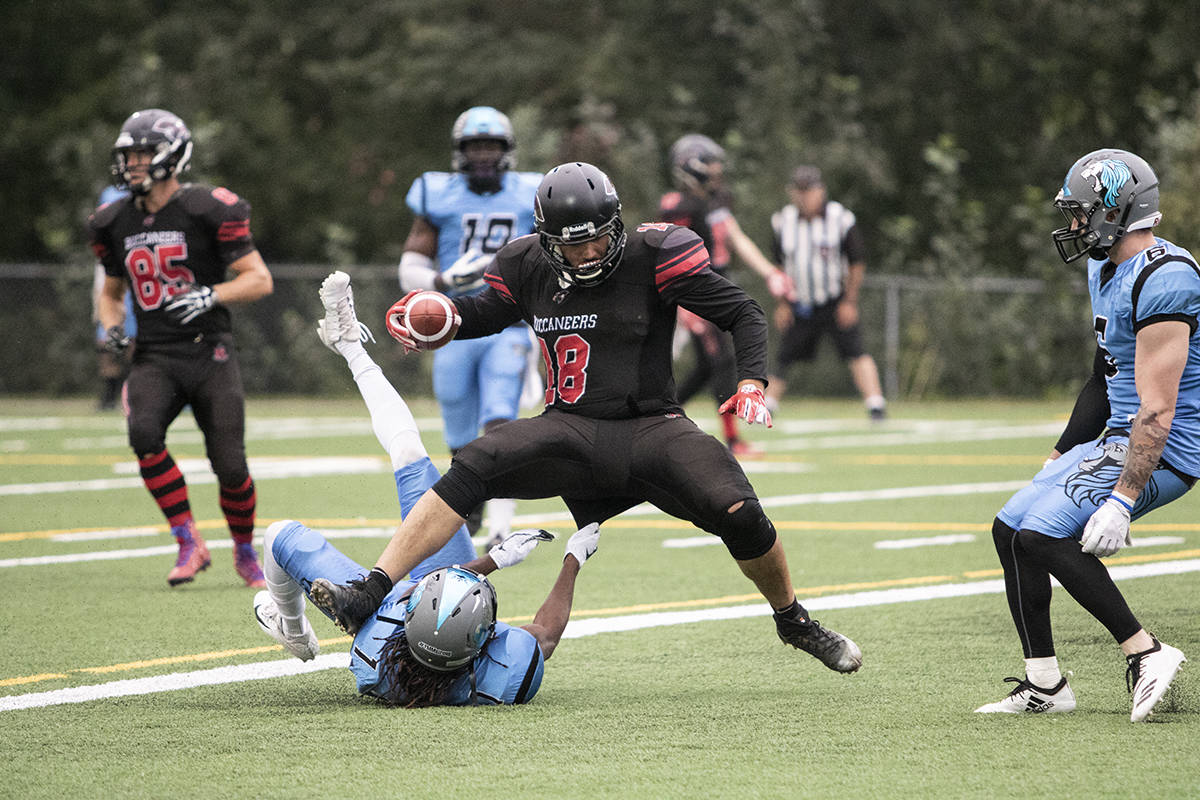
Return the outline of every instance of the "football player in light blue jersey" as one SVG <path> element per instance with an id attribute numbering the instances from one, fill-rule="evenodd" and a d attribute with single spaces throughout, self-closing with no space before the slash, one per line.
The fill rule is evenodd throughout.
<path id="1" fill-rule="evenodd" d="M 1148 718 L 1186 659 L 1182 652 L 1150 635 L 1135 617 L 1100 559 L 1131 543 L 1129 522 L 1186 494 L 1200 474 L 1200 271 L 1192 254 L 1152 233 L 1160 220 L 1158 178 L 1145 160 L 1125 150 L 1105 149 L 1086 154 L 1071 167 L 1054 203 L 1070 224 L 1052 233 L 1061 258 L 1068 263 L 1087 255 L 1088 283 L 1098 347 L 1092 376 L 1080 394 L 1064 433 L 1041 471 L 1001 509 L 993 525 L 994 542 L 1003 567 L 1010 610 L 1025 652 L 1025 675 L 1006 698 L 976 709 L 982 713 L 1061 712 L 1074 710 L 1076 699 L 1057 662 L 1050 624 L 1051 575 L 1109 631 L 1126 657 L 1134 723 Z"/>
<path id="2" fill-rule="evenodd" d="M 495 253 L 512 239 L 532 233 L 535 194 L 543 176 L 539 173 L 514 171 L 514 131 L 508 117 L 492 107 L 478 106 L 460 114 L 452 129 L 452 172 L 426 172 L 414 181 L 405 200 L 415 216 L 399 267 L 401 290 L 432 289 L 454 296 L 483 291 L 483 276 Z M 433 388 L 442 412 L 445 440 L 452 454 L 494 426 L 517 417 L 526 373 L 536 374 L 536 365 L 530 370 L 533 340 L 526 325 L 520 323 L 492 337 L 452 342 L 433 354 Z M 508 530 L 516 507 L 513 499 L 494 499 L 488 503 L 489 545 L 499 540 Z M 480 509 L 467 520 L 472 535 L 479 526 Z"/>
<path id="3" fill-rule="evenodd" d="M 531 623 L 518 629 L 496 619 L 496 592 L 484 575 L 520 563 L 538 543 L 554 537 L 542 530 L 516 530 L 478 559 L 464 525 L 447 545 L 413 569 L 408 580 L 397 582 L 354 638 L 349 665 L 359 692 L 397 706 L 522 704 L 532 699 L 541 685 L 545 662 L 555 649 L 568 622 L 576 578 L 582 564 L 596 551 L 600 529 L 593 523 L 570 537 L 559 578 Z M 336 271 L 323 282 L 320 295 L 327 314 L 318 325 L 321 342 L 345 357 L 368 408 L 375 433 L 391 459 L 402 512 L 406 517 L 416 501 L 439 476 L 425 451 L 410 410 L 362 346 L 369 333 L 356 319 L 348 275 Z M 293 520 L 274 522 L 265 534 L 264 569 L 268 588 L 254 596 L 253 611 L 260 628 L 295 656 L 308 661 L 319 653 L 319 644 L 305 613 L 305 595 L 316 577 L 331 577 L 343 583 L 361 581 L 369 572 L 333 547 L 324 536 Z"/>

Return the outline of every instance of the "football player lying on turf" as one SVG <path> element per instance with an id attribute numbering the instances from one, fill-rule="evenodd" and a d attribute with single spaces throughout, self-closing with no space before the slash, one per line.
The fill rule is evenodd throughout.
<path id="1" fill-rule="evenodd" d="M 399 582 L 358 632 L 352 645 L 350 666 L 360 692 L 400 706 L 528 703 L 539 689 L 546 660 L 557 646 L 569 618 L 576 577 L 582 564 L 597 550 L 599 526 L 589 525 L 568 540 L 561 573 L 532 623 L 518 629 L 496 620 L 496 591 L 483 575 L 521 562 L 539 542 L 554 538 L 544 531 L 515 531 L 479 559 L 464 526 L 447 545 L 414 568 L 408 580 Z M 354 316 L 348 276 L 339 272 L 326 279 L 320 292 L 327 312 L 318 329 L 323 343 L 330 344 L 329 329 L 342 331 L 332 348 L 346 358 L 370 412 L 374 431 L 391 458 L 402 511 L 406 516 L 417 498 L 439 477 L 422 444 L 410 410 L 363 348 L 361 338 L 370 335 Z M 254 596 L 254 614 L 262 630 L 304 661 L 316 656 L 320 647 L 305 614 L 305 590 L 318 575 L 347 582 L 362 578 L 368 571 L 334 548 L 321 534 L 291 520 L 272 523 L 265 537 L 264 571 L 268 589 Z"/>

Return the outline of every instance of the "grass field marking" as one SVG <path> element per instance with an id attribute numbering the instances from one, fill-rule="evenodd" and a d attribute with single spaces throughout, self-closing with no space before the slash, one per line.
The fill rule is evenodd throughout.
<path id="1" fill-rule="evenodd" d="M 99 456 L 67 455 L 25 453 L 0 455 L 0 466 L 70 466 L 93 465 L 109 466 L 128 461 L 128 456 L 123 455 Z"/>
<path id="2" fill-rule="evenodd" d="M 770 440 L 770 449 L 810 450 L 873 447 L 887 447 L 965 441 L 975 442 L 979 441 L 1029 438 L 1043 439 L 1060 434 L 1063 427 L 1061 421 L 1021 425 L 978 425 L 952 426 L 942 423 L 921 429 L 900 432 L 872 431 L 856 435 L 795 437 Z"/>
<path id="3" fill-rule="evenodd" d="M 249 458 L 250 469 L 256 480 L 315 477 L 333 475 L 376 474 L 389 469 L 386 459 L 381 456 L 348 456 Z M 36 495 L 71 492 L 82 492 L 145 488 L 136 463 L 121 458 L 114 465 L 114 471 L 121 477 L 68 481 L 53 481 L 0 485 L 0 496 Z M 177 463 L 189 485 L 216 484 L 216 478 L 204 458 L 178 458 Z"/>
<path id="4" fill-rule="evenodd" d="M 907 549 L 931 546 L 940 546 L 964 543 L 970 543 L 976 541 L 976 536 L 972 534 L 948 534 L 938 536 L 876 541 L 873 546 L 877 549 Z"/>
<path id="5" fill-rule="evenodd" d="M 307 663 L 294 658 L 277 661 L 224 666 L 204 670 L 122 680 L 101 684 L 55 690 L 31 694 L 0 697 L 0 712 L 83 702 L 100 699 L 141 695 L 262 679 L 298 675 L 337 668 L 346 668 L 349 663 L 349 653 L 322 654 Z"/>
<path id="6" fill-rule="evenodd" d="M 349 666 L 348 653 L 324 654 L 307 663 L 292 658 L 282 661 L 259 662 L 144 678 L 121 680 L 95 685 L 0 697 L 0 711 L 24 709 L 159 692 L 308 673 Z M 873 584 L 848 584 L 842 587 L 818 587 L 814 589 L 831 589 L 839 593 L 804 599 L 805 607 L 818 610 L 865 607 L 899 603 L 949 599 L 974 595 L 1004 593 L 1004 581 L 989 581 L 924 585 L 908 585 L 886 589 L 846 591 Z M 760 602 L 704 609 L 695 608 L 570 620 L 562 638 L 580 638 L 597 634 L 706 621 L 741 619 L 769 615 L 773 610 L 756 595 L 751 595 Z M 1156 564 L 1139 564 L 1113 567 L 1110 571 L 1114 581 L 1200 571 L 1200 559 L 1175 559 Z M 279 645 L 266 645 L 261 648 L 225 651 L 217 657 L 275 650 Z M 180 658 L 200 660 L 204 653 Z M 5 685 L 15 685 L 19 679 L 11 679 Z M 919 577 L 906 581 L 923 581 Z"/>
<path id="7" fill-rule="evenodd" d="M 52 680 L 64 680 L 69 678 L 69 674 L 57 673 L 45 673 L 34 675 L 10 678 L 6 679 L 0 679 L 0 687 L 9 686 L 21 685 Z"/>
<path id="8" fill-rule="evenodd" d="M 27 709 L 125 696 L 140 695 L 276 677 L 283 677 L 349 666 L 348 653 L 330 653 L 305 663 L 295 659 L 226 666 L 185 673 L 178 673 L 28 694 L 0 697 L 0 711 Z M 756 604 L 638 614 L 570 621 L 562 638 L 579 638 L 594 635 L 684 624 L 765 616 L 773 613 L 769 605 L 760 602 Z M 829 595 L 804 601 L 808 610 L 827 610 L 857 608 L 978 595 L 1004 593 L 1003 580 L 988 580 L 965 583 L 896 588 Z M 1200 571 L 1200 558 L 1149 564 L 1113 567 L 1110 571 L 1115 581 Z"/>
<path id="9" fill-rule="evenodd" d="M 1200 557 L 1200 549 L 1188 549 L 1169 553 L 1117 556 L 1103 559 L 1104 563 L 1111 568 L 1117 565 L 1128 565 L 1158 562 L 1168 560 L 1188 559 Z M 997 569 L 964 571 L 963 576 L 972 579 L 993 577 L 1003 575 L 1003 570 Z"/>
<path id="10" fill-rule="evenodd" d="M 1003 466 L 1041 465 L 1045 459 L 1044 453 L 1039 455 L 984 455 L 950 454 L 909 455 L 893 454 L 872 454 L 857 456 L 834 456 L 832 462 L 843 464 L 881 466 Z"/>

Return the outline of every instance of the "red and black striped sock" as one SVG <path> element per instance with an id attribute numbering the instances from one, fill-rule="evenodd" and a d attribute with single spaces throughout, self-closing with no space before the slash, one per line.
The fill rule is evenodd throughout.
<path id="1" fill-rule="evenodd" d="M 255 524 L 256 492 L 252 478 L 248 476 L 240 486 L 234 487 L 221 486 L 219 504 L 225 516 L 233 539 L 235 543 L 246 544 L 251 542 Z"/>
<path id="2" fill-rule="evenodd" d="M 191 514 L 186 483 L 181 472 L 168 451 L 165 449 L 157 453 L 139 457 L 138 461 L 142 479 L 172 528 L 185 524 L 191 518 Z"/>

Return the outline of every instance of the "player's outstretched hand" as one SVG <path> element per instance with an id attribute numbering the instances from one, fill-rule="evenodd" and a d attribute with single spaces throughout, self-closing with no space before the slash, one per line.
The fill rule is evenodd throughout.
<path id="1" fill-rule="evenodd" d="M 405 312 L 408 301 L 422 290 L 412 290 L 388 309 L 385 318 L 385 325 L 390 335 L 403 346 L 405 354 L 419 351 L 417 343 L 405 325 Z"/>
<path id="2" fill-rule="evenodd" d="M 581 566 L 597 552 L 600 533 L 599 523 L 593 522 L 580 529 L 570 537 L 567 543 L 564 557 L 573 556 Z"/>
<path id="3" fill-rule="evenodd" d="M 176 324 L 183 325 L 190 323 L 196 318 L 218 304 L 218 298 L 211 286 L 199 286 L 193 285 L 190 289 L 171 298 L 164 307 L 165 314 Z"/>
<path id="4" fill-rule="evenodd" d="M 750 424 L 763 424 L 768 428 L 772 427 L 772 420 L 762 390 L 754 384 L 748 383 L 741 386 L 736 394 L 721 405 L 718 412 L 722 414 L 731 413 L 741 418 Z"/>
<path id="5" fill-rule="evenodd" d="M 480 253 L 479 251 L 468 251 L 458 258 L 442 275 L 443 281 L 456 293 L 462 293 L 470 291 L 483 285 L 483 276 L 493 260 L 493 255 Z"/>
<path id="6" fill-rule="evenodd" d="M 787 273 L 779 269 L 776 270 L 770 274 L 766 280 L 769 291 L 773 297 L 779 300 L 784 300 L 788 302 L 794 302 L 796 298 L 795 291 L 793 283 Z"/>
<path id="7" fill-rule="evenodd" d="M 491 548 L 488 553 L 498 569 L 514 566 L 522 562 L 540 542 L 551 541 L 555 538 L 550 532 L 540 529 L 523 529 L 512 532 L 499 543 Z"/>
<path id="8" fill-rule="evenodd" d="M 1091 516 L 1085 526 L 1081 539 L 1081 549 L 1098 557 L 1107 557 L 1119 551 L 1123 546 L 1132 544 L 1130 532 L 1130 509 L 1118 499 L 1110 496 Z"/>

